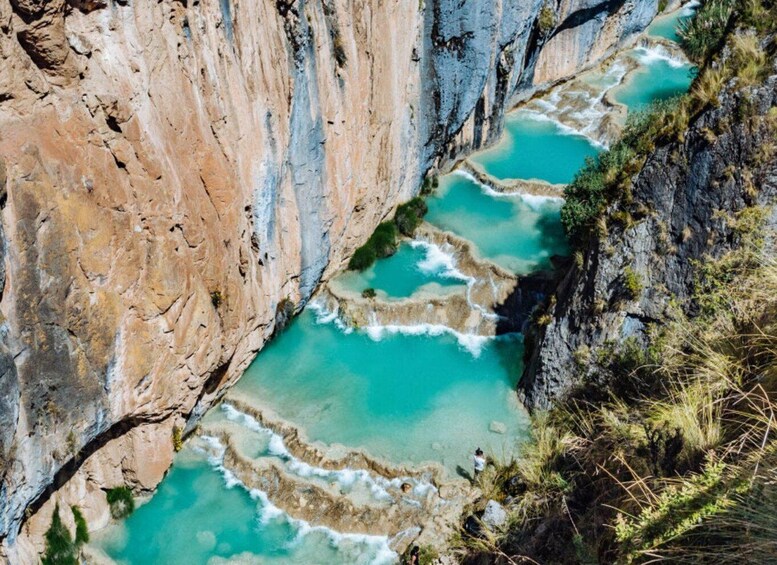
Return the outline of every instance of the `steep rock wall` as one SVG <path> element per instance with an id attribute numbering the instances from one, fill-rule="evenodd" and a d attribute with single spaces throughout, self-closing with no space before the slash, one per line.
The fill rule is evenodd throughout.
<path id="1" fill-rule="evenodd" d="M 628 228 L 611 221 L 607 235 L 589 245 L 581 268 L 572 268 L 559 286 L 549 323 L 540 329 L 520 385 L 528 407 L 543 409 L 597 373 L 597 353 L 632 338 L 645 345 L 651 327 L 673 318 L 672 309 L 678 306 L 691 317 L 699 310 L 693 295 L 700 265 L 740 246 L 741 236 L 737 214 L 748 208 L 761 207 L 766 214 L 766 227 L 777 227 L 777 160 L 774 153 L 774 107 L 777 103 L 777 74 L 758 87 L 739 88 L 732 83 L 721 93 L 719 106 L 700 113 L 679 141 L 666 144 L 651 154 L 642 170 L 633 180 L 633 204 L 622 208 L 640 219 Z M 627 268 L 640 284 L 639 296 L 632 297 L 624 290 Z"/>
<path id="2" fill-rule="evenodd" d="M 305 302 L 318 283 L 334 272 L 397 203 L 412 196 L 427 169 L 443 166 L 462 152 L 497 139 L 506 104 L 591 62 L 650 21 L 658 0 L 561 0 L 553 29 L 540 30 L 537 21 L 543 2 L 476 1 L 226 0 L 0 0 L 0 119 L 2 266 L 0 353 L 0 541 L 8 560 L 35 562 L 35 544 L 16 543 L 25 518 L 24 538 L 39 542 L 56 500 L 82 506 L 93 528 L 108 520 L 101 488 L 127 483 L 140 490 L 153 489 L 171 462 L 173 428 L 191 426 L 220 393 L 235 380 L 283 319 Z M 576 54 L 572 62 L 545 53 L 572 46 Z"/>

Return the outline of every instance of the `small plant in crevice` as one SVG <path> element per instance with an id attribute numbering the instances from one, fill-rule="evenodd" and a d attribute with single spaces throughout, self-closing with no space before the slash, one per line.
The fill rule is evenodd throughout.
<path id="1" fill-rule="evenodd" d="M 223 301 L 223 296 L 221 291 L 217 290 L 210 293 L 211 302 L 214 308 L 218 309 L 222 305 Z"/>
<path id="2" fill-rule="evenodd" d="M 623 272 L 622 282 L 624 291 L 627 297 L 631 300 L 636 300 L 641 295 L 643 288 L 642 278 L 630 267 L 626 267 Z"/>
<path id="3" fill-rule="evenodd" d="M 377 295 L 376 290 L 373 288 L 367 288 L 362 291 L 361 296 L 364 298 L 368 299 L 372 299 L 376 297 Z"/>
<path id="4" fill-rule="evenodd" d="M 556 25 L 556 15 L 552 6 L 546 2 L 542 7 L 538 16 L 537 22 L 538 28 L 542 36 L 546 36 L 553 30 Z"/>
<path id="5" fill-rule="evenodd" d="M 344 68 L 347 63 L 347 57 L 339 30 L 336 29 L 331 32 L 332 43 L 333 49 L 333 54 L 336 62 L 339 68 Z"/>
<path id="6" fill-rule="evenodd" d="M 89 538 L 88 526 L 86 520 L 78 507 L 74 505 L 71 509 L 76 527 L 75 538 L 75 544 L 80 547 L 80 546 L 89 542 L 90 536 Z"/>
<path id="7" fill-rule="evenodd" d="M 135 504 L 131 489 L 126 486 L 122 486 L 109 489 L 106 492 L 106 498 L 109 505 L 112 517 L 116 519 L 122 519 L 132 514 L 135 508 Z"/>
<path id="8" fill-rule="evenodd" d="M 179 452 L 183 448 L 183 444 L 182 431 L 178 426 L 173 426 L 172 431 L 172 439 L 173 447 L 175 452 Z"/>

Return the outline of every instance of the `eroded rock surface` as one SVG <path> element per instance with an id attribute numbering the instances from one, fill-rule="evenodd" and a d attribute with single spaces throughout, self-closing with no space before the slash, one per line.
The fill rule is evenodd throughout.
<path id="1" fill-rule="evenodd" d="M 645 344 L 650 326 L 672 319 L 672 305 L 682 306 L 686 314 L 693 315 L 698 306 L 692 298 L 699 265 L 740 246 L 742 234 L 738 214 L 748 208 L 759 207 L 766 212 L 766 225 L 773 229 L 777 222 L 773 207 L 777 194 L 777 167 L 773 147 L 774 127 L 773 108 L 777 100 L 777 76 L 772 76 L 762 86 L 741 88 L 732 83 L 721 93 L 719 106 L 706 108 L 691 124 L 680 140 L 664 145 L 651 154 L 641 172 L 633 180 L 633 205 L 626 209 L 638 219 L 627 227 L 610 221 L 607 235 L 591 243 L 584 255 L 583 267 L 571 269 L 560 285 L 546 326 L 541 327 L 520 385 L 528 406 L 543 409 L 595 373 L 597 352 L 631 338 Z M 632 297 L 624 290 L 627 270 L 639 283 L 639 295 Z"/>

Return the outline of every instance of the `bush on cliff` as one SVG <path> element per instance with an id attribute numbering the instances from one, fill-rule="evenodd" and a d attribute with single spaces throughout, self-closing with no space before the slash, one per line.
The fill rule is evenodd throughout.
<path id="1" fill-rule="evenodd" d="M 417 229 L 421 224 L 425 215 L 428 211 L 428 207 L 423 199 L 419 197 L 416 197 L 411 200 L 399 206 L 395 216 L 395 222 L 397 227 L 402 234 L 408 237 L 412 237 Z"/>
<path id="2" fill-rule="evenodd" d="M 62 523 L 59 511 L 59 506 L 57 505 L 54 511 L 50 527 L 46 533 L 45 538 L 45 552 L 41 561 L 43 565 L 78 565 L 78 548 L 74 542 L 66 526 Z"/>
<path id="3" fill-rule="evenodd" d="M 348 269 L 362 271 L 368 268 L 378 259 L 384 258 L 392 255 L 397 251 L 399 234 L 412 237 L 415 231 L 422 222 L 423 217 L 428 211 L 427 205 L 422 198 L 416 197 L 399 206 L 392 221 L 382 222 L 364 245 L 356 249 L 349 262 Z"/>
<path id="4" fill-rule="evenodd" d="M 76 527 L 75 538 L 75 545 L 80 546 L 90 541 L 87 522 L 80 510 L 76 505 L 71 507 Z"/>
<path id="5" fill-rule="evenodd" d="M 121 519 L 127 517 L 134 511 L 135 507 L 134 499 L 131 490 L 125 486 L 110 488 L 106 493 L 106 498 L 109 505 L 112 517 L 116 519 Z"/>

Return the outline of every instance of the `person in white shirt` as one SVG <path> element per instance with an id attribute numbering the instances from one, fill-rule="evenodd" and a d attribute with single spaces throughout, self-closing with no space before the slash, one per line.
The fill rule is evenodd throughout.
<path id="1" fill-rule="evenodd" d="M 484 471 L 486 464 L 486 459 L 483 451 L 479 448 L 477 448 L 473 459 L 474 465 L 474 475 L 475 479 Z"/>

